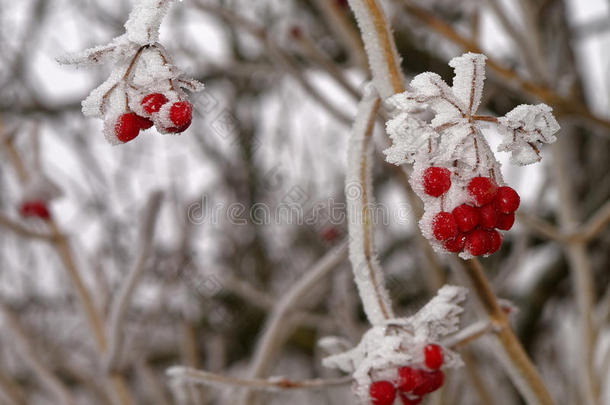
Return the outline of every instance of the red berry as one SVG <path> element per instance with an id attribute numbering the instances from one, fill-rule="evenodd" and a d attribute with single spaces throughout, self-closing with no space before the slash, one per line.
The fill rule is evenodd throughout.
<path id="1" fill-rule="evenodd" d="M 498 214 L 494 205 L 495 204 L 488 204 L 478 209 L 479 215 L 479 225 L 484 228 L 490 228 L 490 229 L 495 227 L 497 222 Z"/>
<path id="2" fill-rule="evenodd" d="M 154 125 L 153 121 L 149 119 L 144 117 L 138 116 L 138 124 L 140 128 L 140 129 L 145 130 L 150 128 Z"/>
<path id="3" fill-rule="evenodd" d="M 424 171 L 423 178 L 423 184 L 425 193 L 434 197 L 438 197 L 448 191 L 451 185 L 450 175 L 450 171 L 446 168 L 442 167 L 429 167 Z"/>
<path id="4" fill-rule="evenodd" d="M 43 201 L 29 201 L 21 204 L 19 210 L 21 216 L 26 217 L 37 217 L 46 220 L 50 220 L 50 213 L 45 202 Z"/>
<path id="5" fill-rule="evenodd" d="M 419 397 L 410 398 L 405 395 L 406 394 L 400 393 L 399 398 L 400 398 L 403 405 L 418 405 L 421 403 L 422 399 L 423 398 Z"/>
<path id="6" fill-rule="evenodd" d="M 335 240 L 339 235 L 338 229 L 332 226 L 329 226 L 322 230 L 321 235 L 321 236 L 324 240 L 329 242 Z"/>
<path id="7" fill-rule="evenodd" d="M 442 366 L 443 360 L 443 351 L 442 347 L 436 344 L 427 344 L 424 349 L 425 363 L 427 367 L 433 370 L 438 370 Z"/>
<path id="8" fill-rule="evenodd" d="M 489 178 L 485 177 L 476 177 L 471 179 L 467 187 L 469 193 L 474 199 L 478 207 L 488 204 L 493 201 L 497 191 L 497 187 L 493 181 Z"/>
<path id="9" fill-rule="evenodd" d="M 454 209 L 452 212 L 458 226 L 459 230 L 463 232 L 467 232 L 475 228 L 479 221 L 479 214 L 476 208 L 472 206 L 466 204 L 462 204 Z"/>
<path id="10" fill-rule="evenodd" d="M 424 383 L 424 378 L 422 372 L 423 370 L 411 368 L 411 367 L 406 366 L 398 368 L 398 375 L 397 386 L 400 391 L 405 392 L 410 392 L 417 387 Z"/>
<path id="11" fill-rule="evenodd" d="M 169 117 L 171 121 L 175 126 L 167 130 L 169 131 L 177 133 L 185 131 L 190 125 L 192 120 L 192 106 L 189 102 L 183 101 L 181 102 L 177 102 L 172 105 L 169 112 Z"/>
<path id="12" fill-rule="evenodd" d="M 489 235 L 488 233 L 489 241 L 489 249 L 487 253 L 490 254 L 494 253 L 499 250 L 500 247 L 502 242 L 502 237 L 498 231 L 494 230 L 489 230 Z"/>
<path id="13" fill-rule="evenodd" d="M 496 228 L 502 230 L 507 230 L 511 229 L 514 223 L 515 219 L 515 213 L 505 214 L 500 213 L 497 220 L 496 224 Z"/>
<path id="14" fill-rule="evenodd" d="M 422 396 L 437 390 L 443 385 L 444 379 L 444 373 L 440 370 L 429 372 L 424 371 L 423 373 L 425 382 L 414 390 L 413 393 L 418 396 Z"/>
<path id="15" fill-rule="evenodd" d="M 469 252 L 474 256 L 479 256 L 487 253 L 489 249 L 489 235 L 487 231 L 482 229 L 476 229 L 466 234 L 465 249 Z"/>
<path id="16" fill-rule="evenodd" d="M 520 198 L 517 192 L 510 187 L 504 186 L 499 188 L 498 189 L 497 194 L 495 198 L 495 204 L 500 212 L 505 214 L 509 214 L 514 212 L 518 209 L 520 202 Z"/>
<path id="17" fill-rule="evenodd" d="M 163 94 L 159 93 L 153 93 L 144 97 L 141 102 L 144 111 L 149 114 L 155 113 L 159 111 L 163 105 L 167 103 L 168 99 Z"/>
<path id="18" fill-rule="evenodd" d="M 392 405 L 395 399 L 396 393 L 396 389 L 391 382 L 382 380 L 383 381 L 377 381 L 372 383 L 369 388 L 369 393 L 371 400 L 374 405 Z"/>
<path id="19" fill-rule="evenodd" d="M 458 228 L 455 220 L 452 214 L 448 212 L 439 212 L 434 218 L 432 222 L 433 233 L 436 239 L 442 241 L 450 239 L 456 237 L 458 234 Z"/>
<path id="20" fill-rule="evenodd" d="M 142 117 L 140 117 L 134 113 L 127 113 L 120 116 L 117 121 L 115 125 L 115 133 L 118 140 L 124 143 L 128 142 L 132 140 L 137 137 L 139 133 L 142 126 Z"/>
<path id="21" fill-rule="evenodd" d="M 459 235 L 451 239 L 449 239 L 443 243 L 444 248 L 449 252 L 456 253 L 458 253 L 462 251 L 465 243 L 465 235 L 463 234 L 457 234 Z"/>

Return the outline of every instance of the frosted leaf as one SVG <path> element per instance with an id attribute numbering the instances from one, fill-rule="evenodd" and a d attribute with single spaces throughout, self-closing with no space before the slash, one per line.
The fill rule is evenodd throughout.
<path id="1" fill-rule="evenodd" d="M 455 72 L 451 88 L 438 74 L 427 72 L 418 75 L 411 81 L 409 90 L 388 99 L 387 103 L 395 108 L 386 125 L 386 130 L 392 141 L 392 145 L 384 151 L 388 162 L 399 165 L 409 163 L 414 165 L 409 181 L 414 191 L 424 203 L 424 214 L 419 222 L 422 233 L 430 242 L 434 249 L 439 252 L 454 251 L 466 260 L 473 257 L 466 247 L 471 227 L 467 232 L 439 233 L 437 237 L 432 230 L 436 216 L 440 213 L 449 221 L 455 208 L 462 204 L 477 205 L 472 195 L 468 192 L 468 185 L 473 178 L 481 177 L 498 186 L 505 186 L 501 171 L 501 167 L 481 130 L 483 126 L 495 125 L 505 139 L 498 149 L 511 152 L 511 162 L 523 165 L 540 160 L 539 149 L 542 144 L 555 141 L 555 134 L 559 127 L 548 106 L 541 104 L 536 106 L 522 105 L 500 118 L 482 116 L 477 114 L 482 99 L 485 76 L 485 55 L 467 53 L 448 62 Z M 447 186 L 438 194 L 425 192 L 424 175 L 430 167 L 432 173 L 445 173 Z M 491 238 L 499 239 L 495 233 L 486 232 L 486 228 L 477 228 L 479 234 L 472 237 L 481 239 L 481 229 L 487 233 L 487 245 L 492 246 Z M 490 248 L 488 253 L 483 249 L 471 249 L 478 255 L 486 255 L 495 250 Z M 430 119 L 423 118 L 422 112 L 427 109 L 434 114 Z"/>
<path id="2" fill-rule="evenodd" d="M 475 114 L 479 107 L 482 96 L 485 77 L 485 60 L 487 59 L 485 55 L 472 53 L 467 53 L 459 57 L 453 58 L 448 65 L 454 68 L 455 73 L 452 90 L 455 95 L 466 108 L 470 115 Z"/>
<path id="3" fill-rule="evenodd" d="M 397 371 L 399 367 L 408 366 L 425 369 L 424 360 L 424 347 L 431 343 L 440 344 L 440 338 L 458 330 L 459 316 L 463 311 L 461 305 L 465 299 L 467 292 L 465 288 L 454 286 L 444 286 L 431 301 L 413 316 L 405 318 L 396 318 L 390 319 L 383 323 L 372 327 L 364 334 L 359 344 L 353 349 L 327 357 L 322 361 L 325 367 L 336 368 L 348 373 L 352 373 L 355 380 L 355 394 L 364 401 L 368 400 L 368 390 L 371 383 L 376 380 L 397 381 Z M 463 365 L 459 355 L 448 347 L 443 347 L 444 358 L 443 367 L 448 368 L 456 368 Z"/>
<path id="4" fill-rule="evenodd" d="M 545 104 L 539 104 L 537 105 L 519 105 L 503 117 L 499 119 L 499 127 L 504 139 L 497 150 L 511 152 L 511 162 L 520 165 L 525 165 L 537 162 L 541 159 L 539 151 L 542 144 L 548 144 L 556 141 L 555 133 L 561 128 L 552 114 L 552 109 Z"/>

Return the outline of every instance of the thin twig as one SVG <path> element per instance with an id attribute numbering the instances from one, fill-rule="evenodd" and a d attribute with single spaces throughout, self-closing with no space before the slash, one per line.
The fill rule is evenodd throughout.
<path id="1" fill-rule="evenodd" d="M 117 365 L 121 351 L 123 342 L 122 325 L 133 294 L 136 288 L 137 284 L 144 272 L 146 264 L 150 256 L 154 236 L 154 232 L 163 196 L 162 192 L 153 192 L 150 196 L 148 201 L 139 235 L 140 244 L 138 258 L 125 280 L 122 284 L 117 296 L 114 301 L 110 313 L 108 328 L 108 336 L 109 342 L 108 349 L 105 354 L 105 363 L 107 370 L 113 370 Z"/>

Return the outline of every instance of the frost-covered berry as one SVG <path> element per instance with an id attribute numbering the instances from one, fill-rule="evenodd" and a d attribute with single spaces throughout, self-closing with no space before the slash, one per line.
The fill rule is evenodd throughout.
<path id="1" fill-rule="evenodd" d="M 478 225 L 479 221 L 479 214 L 476 208 L 472 206 L 466 204 L 462 204 L 454 209 L 452 213 L 461 232 L 467 232 L 473 229 Z"/>
<path id="2" fill-rule="evenodd" d="M 142 127 L 143 122 L 139 116 L 134 113 L 127 113 L 120 116 L 117 120 L 115 126 L 115 135 L 119 141 L 125 143 L 130 141 L 137 137 Z"/>
<path id="3" fill-rule="evenodd" d="M 395 399 L 396 395 L 396 389 L 392 383 L 388 381 L 383 380 L 381 381 L 376 381 L 371 384 L 369 388 L 369 393 L 371 401 L 373 405 L 392 405 Z"/>
<path id="4" fill-rule="evenodd" d="M 485 254 L 489 251 L 489 235 L 487 231 L 482 229 L 476 229 L 466 234 L 465 248 L 468 252 L 474 256 L 479 256 Z"/>
<path id="5" fill-rule="evenodd" d="M 169 111 L 169 117 L 170 121 L 175 125 L 167 130 L 168 132 L 177 133 L 183 132 L 191 125 L 192 117 L 192 104 L 186 101 L 180 101 L 182 102 L 177 102 L 172 105 Z"/>
<path id="6" fill-rule="evenodd" d="M 470 181 L 467 187 L 469 193 L 473 198 L 477 206 L 482 206 L 491 203 L 496 195 L 497 191 L 497 187 L 495 183 L 489 178 L 485 177 L 473 177 Z"/>
<path id="7" fill-rule="evenodd" d="M 160 93 L 153 93 L 144 97 L 141 102 L 142 107 L 144 111 L 148 114 L 152 114 L 158 112 L 165 103 L 169 102 L 166 96 Z"/>
<path id="8" fill-rule="evenodd" d="M 505 214 L 500 213 L 497 220 L 496 225 L 495 225 L 497 229 L 503 230 L 507 230 L 511 229 L 514 223 L 515 219 L 515 213 Z"/>
<path id="9" fill-rule="evenodd" d="M 429 369 L 436 370 L 440 369 L 443 363 L 443 349 L 439 345 L 433 344 L 429 344 L 425 346 L 424 351 L 425 364 Z"/>
<path id="10" fill-rule="evenodd" d="M 19 208 L 20 215 L 23 217 L 37 217 L 46 220 L 50 220 L 50 213 L 47 207 L 47 204 L 43 201 L 26 201 L 21 204 Z"/>
<path id="11" fill-rule="evenodd" d="M 422 402 L 423 398 L 419 397 L 415 397 L 411 398 L 406 395 L 401 393 L 400 396 L 399 396 L 403 405 L 418 405 Z"/>
<path id="12" fill-rule="evenodd" d="M 463 234 L 457 234 L 459 235 L 455 237 L 444 241 L 443 246 L 448 252 L 457 253 L 461 252 L 463 250 L 465 242 L 465 235 Z"/>
<path id="13" fill-rule="evenodd" d="M 479 217 L 479 225 L 484 228 L 488 228 L 490 229 L 495 227 L 497 222 L 498 214 L 493 204 L 488 204 L 478 209 Z"/>
<path id="14" fill-rule="evenodd" d="M 422 396 L 437 390 L 443 385 L 444 379 L 444 373 L 440 370 L 429 372 L 423 371 L 424 379 L 424 383 L 419 386 L 413 390 L 413 394 L 418 396 Z"/>
<path id="15" fill-rule="evenodd" d="M 500 233 L 498 231 L 494 230 L 489 230 L 488 238 L 489 242 L 488 252 L 486 253 L 490 254 L 494 253 L 499 250 L 500 247 L 502 242 L 502 237 Z"/>
<path id="16" fill-rule="evenodd" d="M 438 197 L 448 191 L 451 185 L 450 175 L 450 171 L 446 168 L 442 167 L 428 167 L 423 174 L 423 184 L 425 193 L 434 197 Z"/>
<path id="17" fill-rule="evenodd" d="M 405 392 L 410 392 L 424 382 L 424 378 L 421 370 L 412 368 L 412 367 L 405 366 L 398 369 L 398 375 L 397 386 L 400 391 Z"/>
<path id="18" fill-rule="evenodd" d="M 432 227 L 433 233 L 435 238 L 440 241 L 444 241 L 456 237 L 458 234 L 458 229 L 457 224 L 452 214 L 448 212 L 439 212 L 434 218 L 432 222 Z"/>
<path id="19" fill-rule="evenodd" d="M 518 208 L 520 203 L 520 198 L 518 194 L 515 190 L 510 187 L 505 186 L 498 189 L 494 202 L 499 212 L 506 214 L 514 213 Z"/>

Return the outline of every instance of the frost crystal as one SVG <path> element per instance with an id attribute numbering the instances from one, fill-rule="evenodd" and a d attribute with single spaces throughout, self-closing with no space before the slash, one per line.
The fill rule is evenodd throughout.
<path id="1" fill-rule="evenodd" d="M 147 122 L 153 122 L 160 133 L 178 133 L 186 129 L 172 122 L 170 110 L 173 105 L 188 100 L 184 90 L 195 92 L 203 90 L 203 84 L 187 77 L 180 69 L 173 65 L 170 57 L 163 46 L 158 42 L 160 25 L 173 0 L 137 0 L 125 26 L 126 33 L 114 39 L 108 44 L 58 58 L 60 63 L 84 66 L 105 63 L 113 63 L 113 69 L 108 79 L 92 92 L 82 103 L 84 116 L 104 118 L 104 133 L 108 141 L 113 144 L 123 143 L 127 141 L 120 132 L 119 117 L 134 112 L 142 118 L 141 125 L 136 131 L 148 128 Z M 142 101 L 145 96 L 156 93 L 164 95 L 167 101 L 159 111 L 147 112 L 143 110 Z"/>
<path id="2" fill-rule="evenodd" d="M 485 55 L 468 53 L 453 59 L 449 62 L 455 73 L 451 87 L 435 73 L 427 72 L 418 75 L 411 81 L 409 90 L 391 97 L 386 102 L 394 108 L 394 116 L 386 123 L 386 130 L 392 141 L 392 145 L 384 151 L 387 161 L 394 164 L 414 164 L 410 182 L 414 190 L 423 201 L 425 212 L 420 222 L 423 235 L 430 240 L 435 249 L 442 251 L 447 249 L 433 235 L 433 221 L 438 212 L 450 212 L 459 205 L 474 203 L 467 190 L 468 183 L 475 177 L 485 177 L 498 186 L 504 185 L 500 166 L 481 131 L 482 126 L 495 125 L 505 138 L 498 150 L 511 152 L 511 162 L 523 165 L 540 160 L 539 149 L 541 144 L 553 142 L 559 127 L 548 106 L 543 104 L 518 106 L 504 117 L 499 118 L 477 115 L 482 96 L 485 77 Z M 449 172 L 452 187 L 439 198 L 426 194 L 422 182 L 424 171 L 431 167 L 446 168 Z M 465 250 L 461 255 L 465 259 L 473 256 Z M 432 112 L 432 118 L 426 118 L 426 112 Z"/>
<path id="3" fill-rule="evenodd" d="M 431 343 L 440 344 L 441 338 L 458 330 L 459 318 L 464 309 L 460 306 L 466 297 L 467 292 L 465 288 L 447 285 L 441 288 L 433 299 L 415 314 L 407 318 L 393 318 L 380 325 L 375 325 L 364 334 L 359 344 L 354 349 L 327 357 L 322 361 L 325 367 L 336 368 L 353 375 L 355 382 L 355 394 L 364 401 L 368 400 L 368 390 L 371 383 L 376 380 L 396 381 L 398 368 L 408 366 L 424 368 L 424 347 Z M 447 368 L 456 368 L 463 365 L 459 355 L 449 348 L 443 347 L 444 358 L 443 366 Z M 326 344 L 339 342 L 326 339 Z"/>

